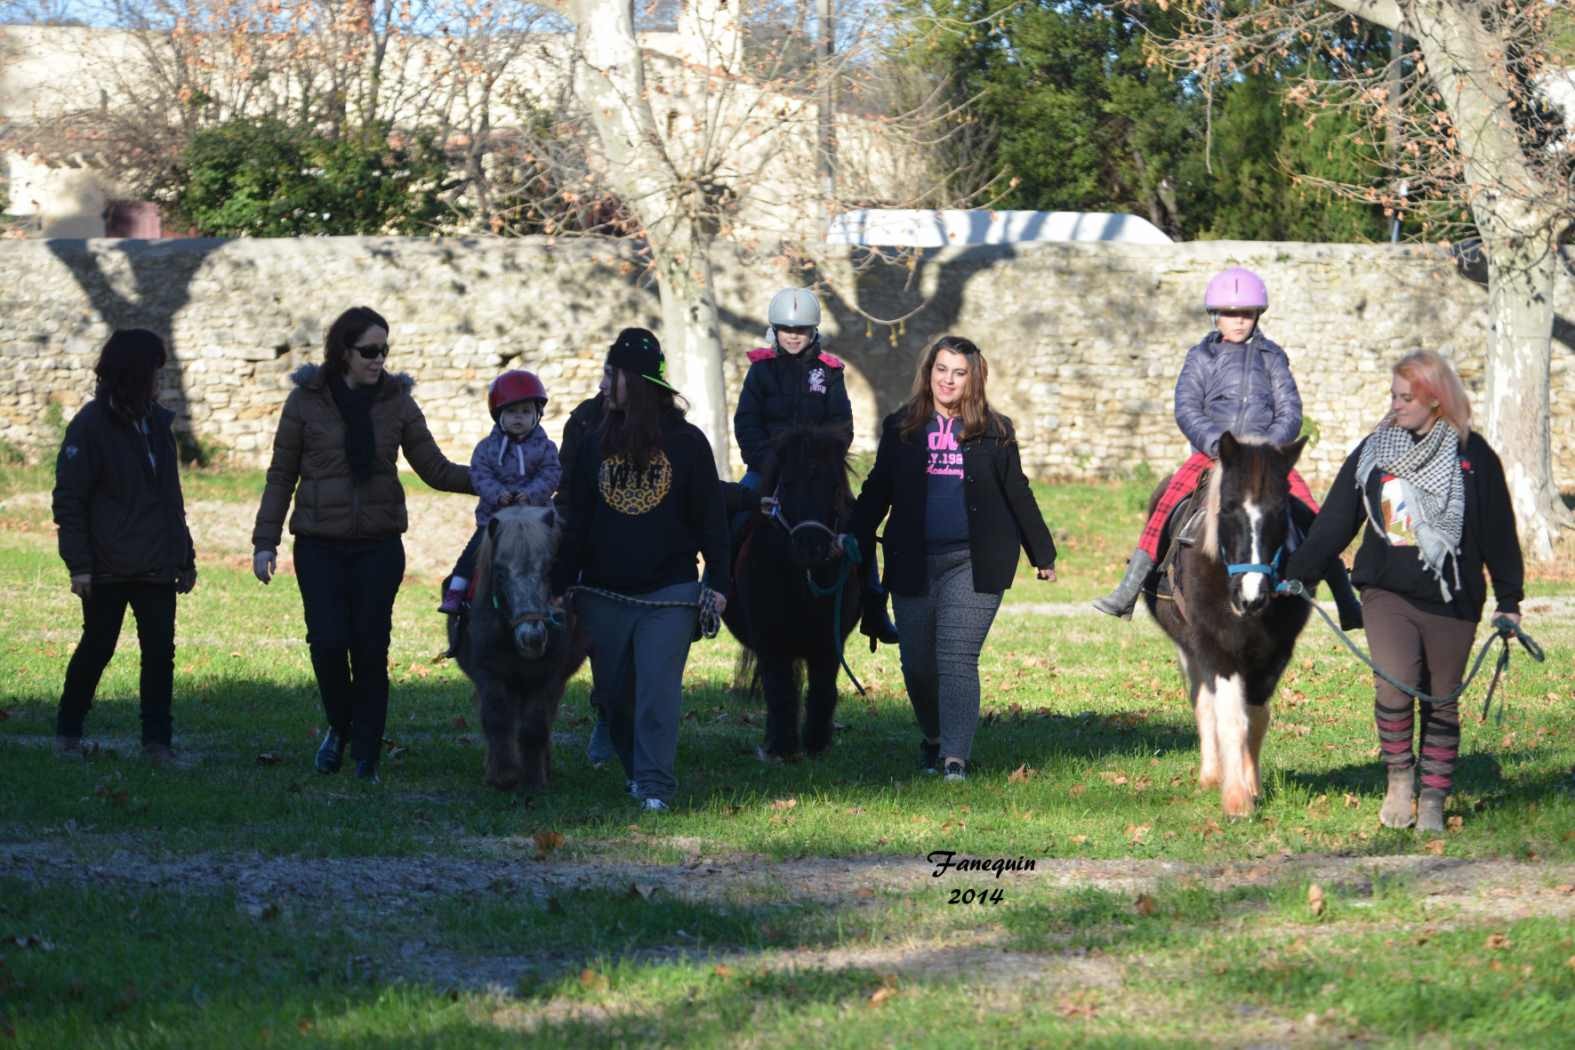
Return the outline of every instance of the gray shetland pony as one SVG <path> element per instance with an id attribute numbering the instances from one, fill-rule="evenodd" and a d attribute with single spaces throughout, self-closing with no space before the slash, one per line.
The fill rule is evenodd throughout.
<path id="1" fill-rule="evenodd" d="M 454 640 L 460 668 L 474 682 L 486 746 L 485 781 L 499 790 L 546 786 L 550 771 L 550 737 L 565 684 L 585 659 L 585 647 L 576 636 L 571 614 L 556 612 L 549 607 L 549 581 L 560 534 L 560 521 L 554 509 L 517 506 L 501 509 L 488 524 L 477 558 L 474 598 Z"/>
<path id="2" fill-rule="evenodd" d="M 1176 646 L 1194 710 L 1200 739 L 1200 787 L 1220 787 L 1224 812 L 1233 818 L 1250 815 L 1261 792 L 1260 755 L 1269 720 L 1269 703 L 1310 613 L 1307 602 L 1274 598 L 1275 581 L 1289 535 L 1289 475 L 1306 439 L 1282 447 L 1234 438 L 1228 431 L 1219 442 L 1219 461 L 1211 470 L 1204 508 L 1202 543 L 1178 551 L 1172 575 L 1174 598 L 1161 601 L 1151 586 L 1144 590 L 1147 608 Z"/>

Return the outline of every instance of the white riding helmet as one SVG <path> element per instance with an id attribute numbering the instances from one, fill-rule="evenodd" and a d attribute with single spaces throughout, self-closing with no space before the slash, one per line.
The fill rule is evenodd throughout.
<path id="1" fill-rule="evenodd" d="M 776 293 L 771 300 L 768 309 L 768 321 L 773 328 L 788 327 L 807 327 L 818 328 L 821 321 L 821 309 L 816 297 L 806 288 L 786 288 Z"/>

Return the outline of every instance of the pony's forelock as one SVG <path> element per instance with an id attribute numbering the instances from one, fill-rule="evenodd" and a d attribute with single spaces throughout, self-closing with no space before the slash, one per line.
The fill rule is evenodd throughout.
<path id="1" fill-rule="evenodd" d="M 496 528 L 486 528 L 477 555 L 475 577 L 475 606 L 482 607 L 491 600 L 493 566 L 499 558 L 512 562 L 525 562 L 537 566 L 544 576 L 549 570 L 555 553 L 560 526 L 554 508 L 512 506 L 498 511 L 493 520 L 498 523 Z"/>
<path id="2" fill-rule="evenodd" d="M 1209 482 L 1204 505 L 1204 531 L 1200 546 L 1201 552 L 1212 560 L 1219 560 L 1219 546 L 1218 523 L 1222 500 L 1222 490 L 1225 473 L 1223 459 L 1214 464 L 1209 473 Z M 1263 436 L 1254 436 L 1234 439 L 1239 446 L 1271 447 L 1271 443 Z"/>

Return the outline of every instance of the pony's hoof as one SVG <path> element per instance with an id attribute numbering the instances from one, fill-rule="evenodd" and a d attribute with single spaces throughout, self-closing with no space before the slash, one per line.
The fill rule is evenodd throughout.
<path id="1" fill-rule="evenodd" d="M 1202 789 L 1214 789 L 1219 787 L 1222 782 L 1222 776 L 1217 772 L 1199 772 L 1198 779 L 1198 786 Z"/>
<path id="2" fill-rule="evenodd" d="M 488 786 L 502 792 L 510 792 L 519 788 L 524 780 L 522 771 L 518 770 L 491 771 L 486 775 L 485 782 Z"/>
<path id="3" fill-rule="evenodd" d="M 1222 799 L 1224 812 L 1230 819 L 1242 819 L 1249 818 L 1253 815 L 1255 807 L 1255 800 L 1251 793 L 1244 789 L 1236 791 L 1229 791 L 1225 792 Z"/>
<path id="4" fill-rule="evenodd" d="M 757 746 L 755 750 L 755 756 L 760 762 L 771 765 L 781 765 L 783 761 L 782 757 L 771 753 L 766 750 L 764 746 Z"/>

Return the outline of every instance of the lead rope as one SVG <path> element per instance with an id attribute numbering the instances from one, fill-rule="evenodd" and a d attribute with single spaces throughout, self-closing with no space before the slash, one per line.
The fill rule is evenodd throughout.
<path id="1" fill-rule="evenodd" d="M 1345 646 L 1385 682 L 1413 698 L 1430 703 L 1446 703 L 1456 700 L 1465 692 L 1479 672 L 1489 649 L 1498 641 L 1502 646 L 1478 722 L 1486 723 L 1493 697 L 1504 671 L 1508 668 L 1510 656 L 1509 639 L 1516 638 L 1535 662 L 1545 662 L 1545 652 L 1536 641 L 1513 621 L 1501 615 L 1491 622 L 1496 632 L 1485 641 L 1478 652 L 1468 675 L 1456 689 L 1444 696 L 1434 696 L 1398 681 L 1378 667 L 1348 636 L 1311 596 L 1300 580 L 1289 580 L 1280 585 L 1279 592 L 1304 599 L 1319 615 Z"/>

